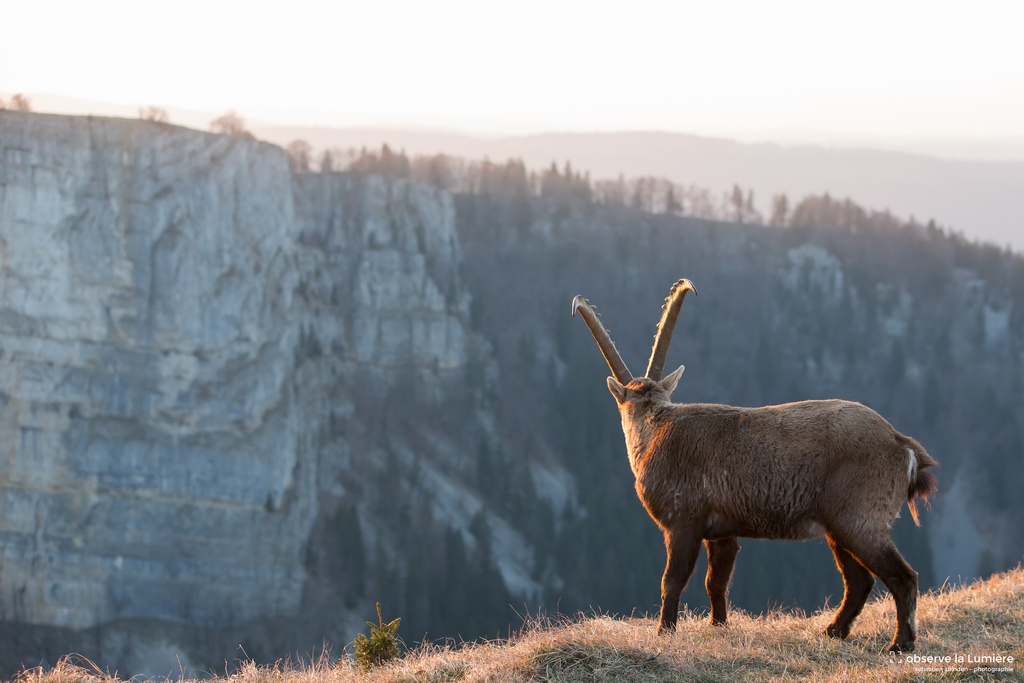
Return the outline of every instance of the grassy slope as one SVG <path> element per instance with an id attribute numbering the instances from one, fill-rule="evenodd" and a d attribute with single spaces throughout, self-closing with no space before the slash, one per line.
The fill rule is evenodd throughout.
<path id="1" fill-rule="evenodd" d="M 227 678 L 215 679 L 224 683 L 355 683 L 473 681 L 622 681 L 629 683 L 664 681 L 790 681 L 1024 680 L 1024 569 L 1018 569 L 966 587 L 924 594 L 918 609 L 920 631 L 915 655 L 943 657 L 995 655 L 1013 656 L 1013 664 L 917 664 L 892 660 L 886 651 L 894 626 L 894 608 L 888 595 L 870 602 L 855 624 L 852 637 L 841 643 L 819 635 L 831 618 L 831 610 L 807 617 L 784 612 L 755 617 L 733 612 L 728 627 L 712 628 L 705 617 L 684 611 L 675 636 L 657 637 L 653 619 L 620 619 L 598 616 L 550 626 L 531 627 L 508 641 L 450 647 L 429 647 L 414 651 L 398 662 L 365 673 L 347 659 L 336 665 L 326 659 L 313 665 L 268 667 L 246 664 Z M 17 683 L 114 683 L 115 679 L 64 660 L 51 670 L 29 670 L 20 675 Z M 1010 667 L 1010 672 L 977 672 L 977 666 Z M 944 666 L 965 667 L 961 672 L 942 671 Z"/>

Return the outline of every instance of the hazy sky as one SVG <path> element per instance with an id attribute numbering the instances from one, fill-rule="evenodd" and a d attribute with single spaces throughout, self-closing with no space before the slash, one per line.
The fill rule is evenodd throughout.
<path id="1" fill-rule="evenodd" d="M 505 132 L 552 130 L 661 130 L 723 135 L 800 130 L 868 137 L 1024 137 L 1024 0 L 838 2 L 825 0 L 618 2 L 538 0 L 394 0 L 253 2 L 109 0 L 4 0 L 0 50 L 0 93 L 48 93 L 137 105 L 152 104 L 220 113 L 232 107 L 248 119 L 307 124 L 411 125 Z"/>

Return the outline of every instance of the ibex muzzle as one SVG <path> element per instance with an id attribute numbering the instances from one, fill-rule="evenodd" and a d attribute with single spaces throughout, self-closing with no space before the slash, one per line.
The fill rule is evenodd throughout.
<path id="1" fill-rule="evenodd" d="M 844 600 L 825 634 L 845 639 L 878 577 L 890 589 L 896 605 L 897 627 L 890 651 L 912 651 L 916 637 L 917 575 L 896 549 L 889 532 L 905 500 L 915 523 L 919 524 L 916 496 L 928 501 L 937 489 L 937 479 L 927 468 L 938 464 L 917 441 L 896 431 L 884 418 L 860 403 L 840 400 L 807 401 L 752 409 L 713 404 L 672 404 L 670 397 L 683 371 L 682 366 L 663 379 L 662 375 L 671 334 L 687 291 L 696 291 L 688 280 L 678 280 L 666 299 L 645 378 L 633 378 L 591 304 L 578 295 L 571 306 L 585 320 L 612 372 L 607 385 L 618 404 L 631 468 L 636 478 L 636 490 L 647 511 L 663 531 L 668 558 L 663 578 L 659 633 L 675 630 L 680 594 L 691 575 L 702 540 L 707 550 L 709 565 L 705 585 L 711 601 L 711 623 L 724 624 L 727 618 L 727 594 L 739 545 L 736 538 L 801 539 L 826 536 L 844 580 Z"/>

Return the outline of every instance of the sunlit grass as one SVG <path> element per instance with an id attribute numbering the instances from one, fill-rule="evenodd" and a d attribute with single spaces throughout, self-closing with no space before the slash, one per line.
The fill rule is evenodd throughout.
<path id="1" fill-rule="evenodd" d="M 806 616 L 780 612 L 756 616 L 733 610 L 728 627 L 711 627 L 705 615 L 683 612 L 675 635 L 657 637 L 654 619 L 585 616 L 557 623 L 534 622 L 508 640 L 453 646 L 426 645 L 389 664 L 365 672 L 349 657 L 323 658 L 311 664 L 242 665 L 234 672 L 216 679 L 221 683 L 370 683 L 517 682 L 521 681 L 653 683 L 663 681 L 814 681 L 1024 680 L 1024 570 L 1018 569 L 966 587 L 945 589 L 923 595 L 917 612 L 920 629 L 915 655 L 954 658 L 954 664 L 915 663 L 895 660 L 886 652 L 895 624 L 893 603 L 887 595 L 866 605 L 847 641 L 837 641 L 820 635 L 833 616 L 831 611 Z M 84 660 L 64 659 L 51 669 L 29 669 L 18 676 L 17 683 L 114 683 L 117 678 L 101 673 Z M 1011 672 L 976 672 L 977 663 L 955 663 L 956 656 L 1013 656 L 1013 663 L 984 665 L 1013 668 Z M 944 671 L 945 666 L 964 667 L 965 671 Z"/>

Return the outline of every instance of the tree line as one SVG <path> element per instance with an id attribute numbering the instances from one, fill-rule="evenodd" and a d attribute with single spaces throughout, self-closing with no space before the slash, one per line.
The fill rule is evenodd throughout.
<path id="1" fill-rule="evenodd" d="M 742 224 L 778 227 L 817 225 L 837 221 L 851 225 L 879 224 L 896 225 L 902 221 L 888 212 L 875 212 L 857 206 L 849 200 L 836 200 L 826 194 L 821 197 L 804 199 L 795 206 L 785 193 L 772 195 L 767 215 L 760 209 L 753 190 L 734 183 L 730 190 L 719 192 L 693 183 L 685 184 L 661 177 L 647 176 L 593 180 L 588 172 L 574 169 L 569 160 L 560 165 L 555 161 L 541 170 L 528 169 L 522 158 L 496 162 L 489 159 L 469 160 L 445 154 L 411 156 L 384 143 L 379 150 L 367 148 L 327 148 L 318 153 L 306 140 L 291 141 L 285 148 L 291 169 L 296 172 L 356 172 L 424 183 L 457 194 L 550 199 L 568 206 L 574 204 L 628 207 L 648 213 Z M 924 228 L 939 229 L 932 220 Z"/>
<path id="2" fill-rule="evenodd" d="M 0 110 L 5 110 L 29 112 L 32 111 L 32 107 L 30 98 L 22 93 L 17 93 L 12 96 L 10 100 L 6 100 L 0 96 Z"/>

